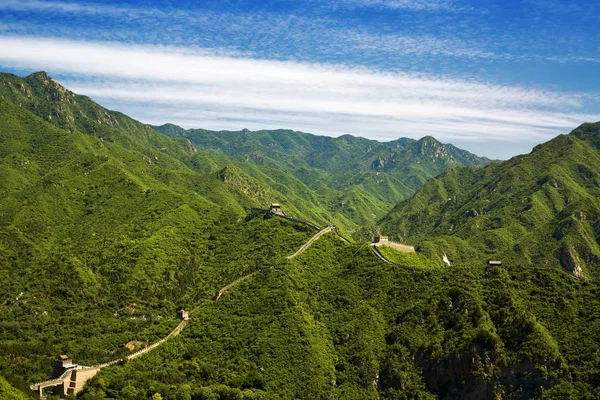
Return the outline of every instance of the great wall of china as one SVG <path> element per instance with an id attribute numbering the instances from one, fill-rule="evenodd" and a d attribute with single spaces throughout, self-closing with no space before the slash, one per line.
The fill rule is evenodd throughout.
<path id="1" fill-rule="evenodd" d="M 170 338 L 179 334 L 188 323 L 189 319 L 183 319 L 167 336 L 149 346 L 127 356 L 123 359 L 117 359 L 101 364 L 90 366 L 83 366 L 74 364 L 70 367 L 59 377 L 30 385 L 31 390 L 38 391 L 40 398 L 44 397 L 43 390 L 48 387 L 58 387 L 58 393 L 61 397 L 65 397 L 70 394 L 76 394 L 82 390 L 86 382 L 94 376 L 103 368 L 120 363 L 126 360 L 132 360 L 139 357 L 161 345 Z"/>
<path id="2" fill-rule="evenodd" d="M 326 233 L 331 231 L 333 228 L 330 226 L 327 227 L 321 230 L 305 243 L 293 254 L 289 256 L 286 257 L 286 259 L 291 259 L 303 253 L 307 248 L 311 246 L 313 242 L 320 238 L 320 237 Z"/>
<path id="3" fill-rule="evenodd" d="M 87 381 L 93 377 L 103 368 L 137 358 L 148 352 L 153 350 L 181 332 L 189 322 L 189 314 L 181 309 L 180 314 L 182 321 L 165 337 L 149 346 L 129 355 L 122 359 L 117 359 L 101 364 L 90 366 L 85 366 L 73 364 L 63 373 L 59 377 L 30 385 L 31 390 L 37 391 L 41 399 L 45 399 L 44 389 L 50 387 L 55 387 L 55 393 L 62 397 L 65 397 L 71 394 L 75 395 L 82 391 Z M 284 258 L 289 259 L 293 259 L 301 254 L 323 235 L 332 231 L 345 243 L 350 243 L 350 241 L 341 235 L 334 224 L 321 229 L 316 225 L 309 222 L 301 221 L 287 216 L 281 212 L 272 212 L 273 214 L 295 223 L 302 223 L 319 231 L 306 242 L 293 254 Z M 240 278 L 226 285 L 217 291 L 212 300 L 216 302 L 221 298 L 221 296 L 234 286 L 259 272 L 255 271 Z M 376 242 L 370 245 L 374 254 L 385 263 L 394 264 L 383 256 L 376 248 Z M 410 246 L 406 246 L 405 251 L 410 251 Z M 402 267 L 412 269 L 411 267 L 400 266 Z M 270 210 L 259 210 L 265 212 Z"/>
<path id="4" fill-rule="evenodd" d="M 55 387 L 55 393 L 62 397 L 65 397 L 71 394 L 75 395 L 83 390 L 86 382 L 93 377 L 103 368 L 137 358 L 148 352 L 153 350 L 181 332 L 189 322 L 187 312 L 182 312 L 185 316 L 179 324 L 165 337 L 149 346 L 129 355 L 122 359 L 117 359 L 101 364 L 90 366 L 85 366 L 73 364 L 58 377 L 46 381 L 35 383 L 30 385 L 30 389 L 38 392 L 41 399 L 45 398 L 44 389 L 51 387 Z M 329 226 L 320 230 L 304 244 L 293 254 L 285 258 L 288 259 L 294 258 L 302 253 L 324 234 L 333 230 L 342 240 L 348 243 L 348 240 L 341 236 L 337 231 L 334 226 Z M 219 300 L 221 296 L 234 286 L 257 273 L 257 270 L 236 280 L 219 289 L 213 298 L 215 302 Z M 312 227 L 319 229 L 316 225 L 301 221 L 300 222 Z M 293 222 L 298 222 L 298 221 L 286 216 L 278 215 Z"/>

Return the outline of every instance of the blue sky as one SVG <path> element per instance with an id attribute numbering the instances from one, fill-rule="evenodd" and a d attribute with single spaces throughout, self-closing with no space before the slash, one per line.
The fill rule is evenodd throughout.
<path id="1" fill-rule="evenodd" d="M 333 136 L 347 133 L 381 140 L 429 135 L 482 155 L 500 159 L 522 153 L 560 133 L 567 133 L 582 122 L 600 120 L 600 1 L 539 0 L 509 1 L 413 0 L 145 1 L 78 1 L 0 0 L 0 70 L 22 75 L 43 69 L 72 90 L 88 95 L 107 108 L 117 109 L 141 121 L 156 124 L 170 122 L 185 126 L 228 130 L 286 128 Z"/>

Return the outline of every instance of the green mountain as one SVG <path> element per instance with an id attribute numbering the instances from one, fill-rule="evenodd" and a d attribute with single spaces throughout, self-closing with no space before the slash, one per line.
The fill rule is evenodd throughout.
<path id="1" fill-rule="evenodd" d="M 523 199 L 537 209 L 516 222 L 500 213 L 488 221 L 506 225 L 507 230 L 532 218 L 545 233 L 547 216 L 565 213 L 548 239 L 573 247 L 585 275 L 595 273 L 581 247 L 595 237 L 595 198 L 598 125 L 589 125 L 538 148 L 530 155 L 480 168 L 454 168 L 429 183 L 390 214 L 383 226 L 402 238 L 419 239 L 419 254 L 404 255 L 382 247 L 383 254 L 404 265 L 386 264 L 373 255 L 368 245 L 344 240 L 331 231 L 310 242 L 316 231 L 305 224 L 249 210 L 278 200 L 291 215 L 320 224 L 340 220 L 349 226 L 375 217 L 338 211 L 328 202 L 344 191 L 330 182 L 316 189 L 284 168 L 296 168 L 272 157 L 269 165 L 244 161 L 215 150 L 198 150 L 191 139 L 167 137 L 124 115 L 104 109 L 86 97 L 73 94 L 41 72 L 25 78 L 0 74 L 0 398 L 37 398 L 28 385 L 50 379 L 55 358 L 67 353 L 76 363 L 89 366 L 123 358 L 163 338 L 169 339 L 140 357 L 108 366 L 88 381 L 79 399 L 364 399 L 524 399 L 539 398 L 584 399 L 600 397 L 600 290 L 594 281 L 574 278 L 559 268 L 526 268 L 505 256 L 503 268 L 487 268 L 480 259 L 504 254 L 488 248 L 506 231 L 483 235 L 456 222 L 450 234 L 425 227 L 431 220 L 445 225 L 443 209 L 451 196 L 457 201 L 477 200 L 475 186 L 487 179 L 498 184 L 485 189 L 502 194 L 495 206 L 522 204 L 510 195 L 516 187 L 542 187 Z M 552 245 L 520 237 L 517 245 L 534 259 L 536 249 Z M 174 317 L 179 308 L 191 311 L 191 319 L 177 336 L 167 337 L 180 322 Z M 441 260 L 442 251 L 467 265 L 446 268 Z M 371 200 L 358 185 L 353 193 L 358 202 Z M 305 173 L 327 175 L 326 170 L 308 165 Z M 410 203 L 414 212 L 395 219 Z M 311 246 L 295 257 L 289 257 L 308 242 Z M 473 207 L 479 217 L 493 213 Z"/>
<path id="2" fill-rule="evenodd" d="M 1 74 L 0 95 L 15 106 L 30 112 L 54 127 L 70 132 L 79 132 L 99 140 L 98 148 L 104 148 L 118 142 L 118 147 L 141 153 L 130 157 L 138 157 L 148 165 L 147 169 L 157 171 L 158 179 L 168 184 L 174 184 L 192 189 L 220 205 L 228 205 L 241 213 L 249 207 L 267 207 L 272 201 L 284 204 L 289 214 L 300 218 L 309 219 L 321 224 L 326 224 L 330 221 L 347 226 L 356 225 L 341 213 L 327 213 L 327 201 L 307 188 L 302 182 L 278 170 L 263 168 L 247 168 L 243 170 L 219 151 L 198 151 L 188 139 L 172 140 L 150 128 L 118 112 L 109 111 L 93 102 L 90 98 L 76 94 L 61 86 L 43 71 L 23 78 L 8 74 Z M 231 189 L 244 195 L 242 200 L 231 200 L 228 193 Z M 214 187 L 214 179 L 219 179 L 234 188 L 225 189 L 222 184 Z M 194 176 L 198 172 L 213 173 L 212 179 Z M 181 169 L 185 174 L 168 175 L 173 169 Z M 348 195 L 361 201 L 360 195 Z M 249 193 L 250 188 L 257 193 Z M 63 157 L 59 153 L 57 159 Z M 194 177 L 189 178 L 190 172 Z"/>
<path id="3" fill-rule="evenodd" d="M 582 125 L 569 134 L 560 136 L 533 149 L 531 153 L 500 163 L 495 163 L 483 168 L 458 168 L 450 170 L 431 180 L 411 198 L 397 205 L 380 223 L 384 231 L 403 240 L 421 245 L 421 250 L 439 259 L 446 253 L 451 260 L 465 264 L 479 264 L 488 258 L 500 259 L 511 264 L 537 267 L 562 267 L 576 276 L 597 279 L 600 275 L 600 225 L 600 123 Z"/>
<path id="4" fill-rule="evenodd" d="M 200 129 L 187 130 L 172 124 L 152 127 L 158 131 L 174 138 L 186 138 L 198 148 L 208 150 L 215 150 L 238 162 L 239 167 L 256 177 L 250 165 L 260 166 L 262 171 L 269 171 L 280 176 L 282 172 L 297 179 L 319 196 L 323 208 L 337 222 L 347 226 L 372 224 L 387 213 L 393 205 L 410 196 L 429 179 L 454 166 L 474 166 L 488 164 L 490 160 L 477 156 L 448 144 L 443 144 L 429 136 L 416 140 L 404 138 L 385 143 L 347 135 L 334 138 L 287 130 L 265 131 L 211 131 Z M 307 188 L 302 188 L 295 196 L 301 199 Z"/>
<path id="5" fill-rule="evenodd" d="M 279 263 L 235 287 L 217 303 L 203 304 L 187 330 L 155 352 L 119 367 L 105 369 L 91 381 L 82 398 L 148 398 L 158 392 L 163 398 L 224 399 L 413 399 L 467 399 L 598 398 L 600 337 L 598 288 L 568 277 L 556 270 L 523 270 L 509 266 L 503 269 L 461 268 L 410 270 L 383 263 L 373 256 L 366 245 L 349 245 L 327 234 L 296 259 Z"/>
<path id="6" fill-rule="evenodd" d="M 172 324 L 176 308 L 212 295 L 217 288 L 237 277 L 292 252 L 312 234 L 310 228 L 283 220 L 261 219 L 245 220 L 248 208 L 271 202 L 270 189 L 243 177 L 235 168 L 225 167 L 209 174 L 197 171 L 217 169 L 225 158 L 197 151 L 185 140 L 171 139 L 121 114 L 108 111 L 82 96 L 72 94 L 42 73 L 23 78 L 5 74 L 0 76 L 0 288 L 0 372 L 19 388 L 48 378 L 53 358 L 65 351 L 81 363 L 94 363 L 113 358 L 127 350 L 122 346 L 135 337 L 149 341 L 160 336 Z"/>

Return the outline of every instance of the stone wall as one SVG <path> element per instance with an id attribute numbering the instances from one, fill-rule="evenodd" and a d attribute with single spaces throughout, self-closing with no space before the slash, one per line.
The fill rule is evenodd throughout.
<path id="1" fill-rule="evenodd" d="M 395 249 L 402 252 L 415 252 L 415 250 L 414 246 L 407 245 L 391 241 L 386 237 L 385 236 L 381 236 L 380 238 L 379 236 L 379 241 L 374 245 L 379 246 L 387 246 Z"/>

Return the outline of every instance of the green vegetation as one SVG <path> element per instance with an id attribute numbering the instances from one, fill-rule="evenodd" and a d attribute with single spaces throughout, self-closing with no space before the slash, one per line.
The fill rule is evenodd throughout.
<path id="1" fill-rule="evenodd" d="M 0 376 L 0 397 L 4 400 L 31 400 L 31 397 L 27 396 L 22 392 L 18 390 L 9 384 L 4 378 Z"/>
<path id="2" fill-rule="evenodd" d="M 387 258 L 410 269 L 380 262 L 365 243 L 346 242 L 332 232 L 325 234 L 297 258 L 285 259 L 316 233 L 310 226 L 250 210 L 277 201 L 294 217 L 323 225 L 334 222 L 359 239 L 369 239 L 377 229 L 372 223 L 395 200 L 411 194 L 428 177 L 454 165 L 485 162 L 428 138 L 382 144 L 348 136 L 328 140 L 290 131 L 228 132 L 185 131 L 175 126 L 160 127 L 171 138 L 63 88 L 42 72 L 23 78 L 0 74 L 0 383 L 0 398 L 32 398 L 29 384 L 50 378 L 54 358 L 66 353 L 78 363 L 92 365 L 131 354 L 126 344 L 143 346 L 167 335 L 177 324 L 176 309 L 192 310 L 192 318 L 181 334 L 139 358 L 103 369 L 78 397 L 82 399 L 256 399 L 561 398 L 600 398 L 600 290 L 593 280 L 578 279 L 563 270 L 578 266 L 587 277 L 597 277 L 600 125 L 591 123 L 536 149 L 532 154 L 482 168 L 455 168 L 426 183 L 412 198 L 402 201 L 381 223 L 395 239 L 417 244 L 418 253 L 401 253 L 386 247 L 378 248 Z M 215 302 L 210 300 L 218 289 L 252 272 Z M 486 258 L 502 258 L 504 267 L 486 267 Z M 446 253 L 453 265 L 449 267 L 441 260 Z"/>
<path id="3" fill-rule="evenodd" d="M 488 258 L 500 259 L 511 264 L 530 267 L 551 267 L 564 268 L 575 275 L 596 279 L 600 278 L 600 246 L 597 241 L 600 236 L 600 201 L 600 153 L 597 146 L 600 141 L 600 123 L 583 125 L 568 135 L 562 135 L 545 144 L 537 146 L 530 154 L 516 157 L 503 163 L 495 163 L 483 168 L 458 168 L 450 170 L 430 181 L 411 198 L 397 205 L 381 222 L 383 231 L 395 237 L 410 238 L 411 242 L 419 244 L 418 249 L 436 259 L 440 259 L 444 253 L 453 261 L 463 264 L 481 264 Z"/>
<path id="4" fill-rule="evenodd" d="M 584 395 L 598 396 L 600 328 L 596 317 L 600 311 L 599 289 L 555 270 L 485 269 L 446 268 L 419 272 L 406 270 L 379 262 L 364 245 L 348 245 L 329 233 L 319 240 L 297 259 L 279 263 L 235 287 L 217 303 L 206 303 L 193 318 L 188 329 L 154 353 L 119 367 L 108 368 L 93 379 L 83 398 L 146 398 L 157 392 L 165 399 L 191 398 L 195 399 L 228 398 L 248 399 L 329 398 L 355 399 L 384 398 L 444 398 L 450 396 L 478 398 L 512 397 L 516 394 L 530 398 Z M 135 377 L 135 397 L 128 397 L 132 391 L 130 377 Z"/>
<path id="5" fill-rule="evenodd" d="M 150 343 L 165 335 L 176 325 L 174 318 L 177 306 L 191 307 L 236 277 L 260 268 L 291 253 L 314 233 L 310 228 L 275 218 L 244 220 L 249 207 L 268 204 L 269 192 L 245 180 L 243 188 L 230 180 L 232 170 L 200 174 L 192 166 L 201 156 L 184 141 L 175 141 L 125 117 L 110 112 L 61 88 L 44 74 L 36 74 L 23 80 L 12 76 L 3 76 L 0 104 L 0 167 L 5 178 L 0 181 L 0 313 L 0 371 L 18 387 L 24 390 L 31 382 L 49 379 L 53 360 L 58 354 L 67 353 L 80 363 L 93 364 L 120 357 L 128 352 L 123 346 L 132 340 Z M 69 129 L 62 129 L 63 119 L 56 117 L 45 121 L 17 103 L 9 101 L 11 97 L 44 115 L 49 105 L 65 111 L 65 117 L 74 116 Z M 108 120 L 91 135 L 77 130 L 89 122 L 88 114 L 104 116 Z M 58 105 L 30 94 L 45 88 L 50 95 L 55 92 L 74 103 L 57 100 Z"/>
<path id="6" fill-rule="evenodd" d="M 442 265 L 437 265 L 430 259 L 419 253 L 414 253 L 402 252 L 388 246 L 378 246 L 377 248 L 380 253 L 388 260 L 394 263 L 399 264 L 404 266 L 408 266 L 422 268 L 438 268 Z"/>
<path id="7" fill-rule="evenodd" d="M 331 221 L 356 231 L 362 226 L 373 224 L 395 204 L 411 195 L 429 179 L 450 167 L 461 165 L 486 165 L 490 160 L 481 158 L 448 144 L 442 144 L 430 136 L 417 140 L 403 138 L 386 143 L 345 135 L 338 138 L 325 137 L 287 130 L 263 131 L 252 132 L 245 130 L 236 132 L 226 131 L 217 132 L 200 129 L 185 130 L 175 125 L 167 124 L 153 128 L 171 137 L 188 139 L 198 148 L 217 151 L 236 161 L 236 165 L 250 175 L 286 196 L 287 203 L 296 204 L 311 203 L 311 209 L 317 209 L 316 215 L 310 215 L 313 219 Z"/>

